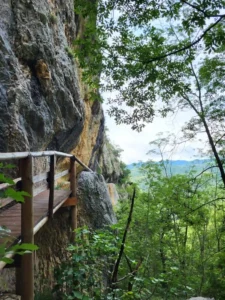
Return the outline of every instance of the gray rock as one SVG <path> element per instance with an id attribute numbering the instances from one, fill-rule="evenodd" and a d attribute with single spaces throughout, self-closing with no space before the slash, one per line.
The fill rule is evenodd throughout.
<path id="1" fill-rule="evenodd" d="M 116 218 L 114 214 L 110 197 L 107 186 L 103 177 L 103 176 L 93 172 L 81 172 L 78 179 L 78 189 L 77 193 L 79 201 L 79 207 L 80 211 L 79 215 L 80 219 L 80 226 L 85 224 L 94 229 L 102 228 L 105 225 L 116 224 Z"/>
<path id="2" fill-rule="evenodd" d="M 120 158 L 117 152 L 117 150 L 109 141 L 107 137 L 104 133 L 100 135 L 102 139 L 99 139 L 101 142 L 98 153 L 100 154 L 98 155 L 92 156 L 92 159 L 89 164 L 90 168 L 94 170 L 98 170 L 99 169 L 103 175 L 107 183 L 118 183 L 120 177 L 122 176 L 123 172 L 121 168 L 121 163 Z"/>
<path id="3" fill-rule="evenodd" d="M 6 294 L 4 295 L 0 295 L 0 300 L 19 300 L 22 298 L 20 296 L 12 294 Z"/>
<path id="4" fill-rule="evenodd" d="M 50 2 L 46 0 L 35 1 L 31 0 L 15 1 L 4 0 L 0 8 L 0 116 L 0 152 L 32 150 L 53 149 L 67 152 L 73 149 L 83 128 L 84 118 L 84 105 L 80 95 L 80 89 L 78 79 L 78 69 L 74 61 L 68 54 L 68 48 L 76 36 L 76 28 L 73 0 Z M 54 14 L 54 25 L 51 20 Z"/>

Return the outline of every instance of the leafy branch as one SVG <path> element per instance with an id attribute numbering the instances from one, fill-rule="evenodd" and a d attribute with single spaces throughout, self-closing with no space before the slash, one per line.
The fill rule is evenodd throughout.
<path id="1" fill-rule="evenodd" d="M 217 21 L 209 26 L 208 27 L 208 28 L 204 30 L 202 34 L 197 39 L 190 43 L 184 46 L 177 49 L 161 55 L 150 58 L 148 60 L 144 61 L 141 62 L 145 64 L 151 63 L 155 61 L 159 61 L 160 60 L 168 57 L 179 53 L 189 49 L 196 45 L 206 36 L 209 31 L 213 28 L 225 18 L 225 15 L 221 15 Z"/>

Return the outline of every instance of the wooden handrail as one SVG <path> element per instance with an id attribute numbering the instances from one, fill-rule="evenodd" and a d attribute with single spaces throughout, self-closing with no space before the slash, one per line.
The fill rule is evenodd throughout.
<path id="1" fill-rule="evenodd" d="M 19 159 L 25 158 L 30 156 L 32 157 L 36 157 L 53 156 L 53 155 L 56 156 L 72 158 L 77 162 L 88 171 L 92 172 L 92 170 L 87 166 L 83 163 L 75 156 L 74 155 L 56 151 L 42 151 L 38 152 L 14 152 L 4 153 L 0 153 L 0 161 Z"/>
<path id="2" fill-rule="evenodd" d="M 82 166 L 88 171 L 93 172 L 91 169 L 81 162 L 78 158 L 74 156 L 75 161 L 77 162 Z"/>
<path id="3" fill-rule="evenodd" d="M 55 180 L 59 179 L 60 178 L 69 174 L 69 170 L 65 170 L 59 173 L 56 173 L 55 176 Z"/>
<path id="4" fill-rule="evenodd" d="M 50 165 L 49 180 L 49 201 L 48 214 L 51 219 L 53 216 L 54 197 L 54 193 L 55 177 L 55 156 L 53 155 L 51 156 L 50 157 Z"/>
<path id="5" fill-rule="evenodd" d="M 74 155 L 61 152 L 53 151 L 42 151 L 38 152 L 14 152 L 4 153 L 0 153 L 0 159 L 1 161 L 5 160 L 14 159 L 18 159 L 25 158 L 29 156 L 34 157 L 41 157 L 55 155 L 55 156 L 68 157 L 74 157 L 72 156 Z"/>
<path id="6" fill-rule="evenodd" d="M 34 243 L 34 233 L 50 218 L 52 218 L 55 212 L 65 201 L 60 203 L 54 208 L 54 186 L 55 180 L 68 174 L 70 175 L 70 198 L 68 199 L 73 199 L 73 204 L 71 204 L 71 214 L 72 218 L 71 223 L 72 231 L 77 227 L 77 207 L 74 200 L 76 196 L 76 162 L 83 167 L 86 171 L 93 172 L 92 170 L 76 157 L 74 155 L 56 151 L 41 151 L 39 152 L 22 152 L 0 153 L 0 161 L 13 160 L 19 160 L 20 164 L 21 178 L 14 179 L 14 184 L 22 181 L 22 190 L 27 192 L 30 196 L 24 196 L 25 200 L 22 204 L 21 217 L 21 242 L 28 243 Z M 33 253 L 29 253 L 22 256 L 21 268 L 17 268 L 16 279 L 19 285 L 23 287 L 22 300 L 33 299 L 34 287 Z M 33 197 L 49 187 L 48 215 L 38 224 L 34 228 L 33 209 Z M 45 157 L 50 155 L 50 171 L 33 176 L 33 157 Z M 63 157 L 70 158 L 70 170 L 65 170 L 59 173 L 55 174 L 55 161 L 56 157 Z M 49 179 L 44 182 L 46 186 L 40 186 L 34 189 L 34 184 L 47 179 Z M 12 185 L 10 184 L 4 183 L 0 185 L 0 189 L 4 189 Z M 5 266 L 5 262 L 0 262 L 0 269 Z M 73 241 L 76 233 L 72 232 L 72 239 Z M 9 253 L 8 256 L 12 257 L 15 253 Z"/>

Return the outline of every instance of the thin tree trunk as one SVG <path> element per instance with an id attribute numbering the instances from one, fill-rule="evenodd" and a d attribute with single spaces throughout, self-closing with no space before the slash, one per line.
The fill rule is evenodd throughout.
<path id="1" fill-rule="evenodd" d="M 202 119 L 204 126 L 205 129 L 207 134 L 208 140 L 210 145 L 215 158 L 219 169 L 220 171 L 221 177 L 225 188 L 225 174 L 222 162 L 220 158 L 215 145 L 213 139 L 209 130 L 208 125 L 204 117 Z"/>
<path id="2" fill-rule="evenodd" d="M 116 288 L 116 284 L 118 280 L 118 275 L 119 267 L 124 250 L 125 243 L 127 235 L 130 225 L 132 218 L 133 209 L 134 205 L 134 201 L 136 192 L 135 188 L 133 194 L 131 201 L 131 205 L 129 214 L 126 227 L 124 233 L 121 245 L 119 254 L 114 266 L 113 273 L 112 272 L 111 285 L 112 289 L 114 289 Z"/>
<path id="3" fill-rule="evenodd" d="M 220 158 L 214 142 L 210 131 L 205 117 L 205 113 L 202 101 L 201 86 L 197 75 L 194 69 L 194 67 L 192 63 L 191 65 L 192 70 L 195 78 L 198 90 L 198 97 L 200 108 L 200 112 L 196 109 L 195 105 L 192 103 L 188 97 L 186 97 L 186 101 L 187 100 L 189 104 L 201 120 L 205 129 L 210 146 L 218 166 L 224 186 L 225 188 L 225 173 L 222 162 Z"/>

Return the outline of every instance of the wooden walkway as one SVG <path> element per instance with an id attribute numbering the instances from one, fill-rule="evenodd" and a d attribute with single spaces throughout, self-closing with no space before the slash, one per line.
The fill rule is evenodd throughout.
<path id="1" fill-rule="evenodd" d="M 76 163 L 80 164 L 86 171 L 93 172 L 77 158 L 72 155 L 60 152 L 50 151 L 42 152 L 0 153 L 0 161 L 15 160 L 19 160 L 20 178 L 15 179 L 13 183 L 17 184 L 16 189 L 24 191 L 29 195 L 24 197 L 24 203 L 12 203 L 13 199 L 6 198 L 2 200 L 2 204 L 0 207 L 0 227 L 4 226 L 11 231 L 10 241 L 6 241 L 3 237 L 0 236 L 0 243 L 7 247 L 13 244 L 22 243 L 27 243 L 32 244 L 34 241 L 34 235 L 48 220 L 52 218 L 55 212 L 62 206 L 71 206 L 71 232 L 77 228 L 77 209 L 76 186 Z M 21 256 L 21 261 L 19 265 L 11 265 L 16 268 L 16 290 L 18 295 L 21 295 L 21 300 L 34 300 L 34 257 L 33 253 L 28 253 Z M 49 157 L 49 169 L 45 173 L 33 175 L 34 164 L 34 157 Z M 65 170 L 56 174 L 56 157 L 65 157 L 69 158 L 70 162 L 69 170 Z M 67 175 L 69 176 L 70 186 L 67 190 L 59 190 L 55 188 L 56 180 Z M 4 190 L 12 185 L 4 183 L 0 185 L 0 190 Z M 0 270 L 6 266 L 6 263 L 0 261 Z M 11 258 L 16 253 L 12 252 L 6 257 Z M 76 235 L 72 233 L 72 239 Z"/>
<path id="2" fill-rule="evenodd" d="M 21 241 L 21 204 L 18 203 L 7 209 L 0 210 L 0 225 L 5 227 L 11 231 L 11 235 L 13 243 Z M 48 208 L 49 194 L 49 190 L 46 190 L 37 195 L 33 199 L 33 206 L 34 234 L 44 225 L 42 221 L 48 216 Z M 70 195 L 70 191 L 66 190 L 55 190 L 53 209 L 54 209 L 54 213 L 66 202 Z M 1 244 L 1 239 L 0 242 Z"/>

